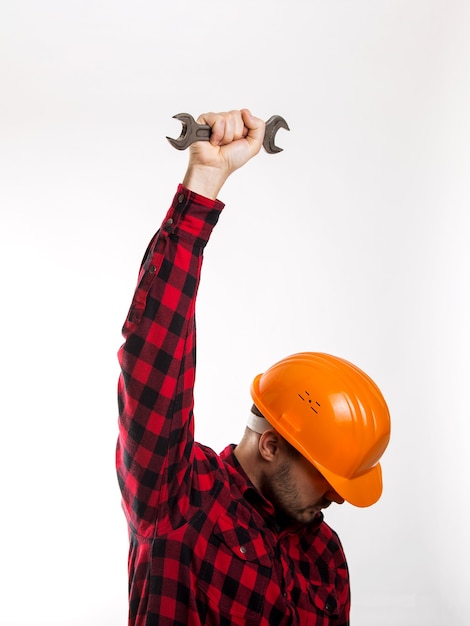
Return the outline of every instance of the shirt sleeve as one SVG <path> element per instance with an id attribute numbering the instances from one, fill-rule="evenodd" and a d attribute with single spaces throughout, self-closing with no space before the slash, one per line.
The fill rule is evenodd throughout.
<path id="1" fill-rule="evenodd" d="M 151 533 L 156 521 L 173 509 L 182 515 L 188 503 L 194 439 L 193 408 L 193 392 L 195 376 L 195 304 L 201 269 L 203 250 L 224 206 L 221 202 L 207 199 L 179 185 L 171 206 L 160 228 L 149 244 L 140 269 L 137 286 L 123 329 L 124 342 L 118 354 L 121 371 L 118 384 L 119 434 L 116 455 L 117 472 L 123 500 L 123 506 L 131 529 L 144 535 Z"/>

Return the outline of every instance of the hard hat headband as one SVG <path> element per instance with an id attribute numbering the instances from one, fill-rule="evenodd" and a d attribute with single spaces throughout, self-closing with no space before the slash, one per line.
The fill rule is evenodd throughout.
<path id="1" fill-rule="evenodd" d="M 271 425 L 264 417 L 256 415 L 255 413 L 251 411 L 248 417 L 247 422 L 247 426 L 256 433 L 261 434 L 268 430 L 273 428 Z"/>

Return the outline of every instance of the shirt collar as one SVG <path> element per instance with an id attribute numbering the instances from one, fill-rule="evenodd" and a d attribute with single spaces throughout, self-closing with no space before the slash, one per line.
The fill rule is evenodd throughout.
<path id="1" fill-rule="evenodd" d="M 267 516 L 274 516 L 275 510 L 271 502 L 265 498 L 261 492 L 255 487 L 238 460 L 234 452 L 235 448 L 235 444 L 231 444 L 224 449 L 220 455 L 223 462 L 229 467 L 232 480 L 234 481 L 244 498 L 257 509 L 261 508 Z M 259 512 L 262 513 L 261 509 Z"/>

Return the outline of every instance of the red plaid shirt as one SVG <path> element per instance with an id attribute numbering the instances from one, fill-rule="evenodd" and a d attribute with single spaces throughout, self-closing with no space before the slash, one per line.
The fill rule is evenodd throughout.
<path id="1" fill-rule="evenodd" d="M 160 230 L 151 241 L 142 263 L 137 287 L 123 331 L 125 342 L 118 353 L 122 371 L 119 382 L 120 431 L 117 452 L 117 469 L 129 531 L 129 624 L 133 626 L 260 625 L 346 626 L 349 622 L 349 584 L 346 560 L 338 537 L 322 519 L 309 526 L 278 529 L 273 507 L 252 484 L 237 461 L 231 445 L 219 455 L 194 441 L 193 392 L 195 373 L 195 304 L 204 248 L 223 208 L 223 204 L 201 197 L 180 185 Z"/>

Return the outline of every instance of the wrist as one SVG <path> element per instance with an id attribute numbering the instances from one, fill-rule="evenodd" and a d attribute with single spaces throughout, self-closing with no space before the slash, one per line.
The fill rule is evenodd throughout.
<path id="1" fill-rule="evenodd" d="M 214 200 L 217 199 L 219 193 L 228 176 L 222 171 L 219 168 L 207 166 L 189 166 L 183 180 L 183 186 L 200 195 Z"/>

